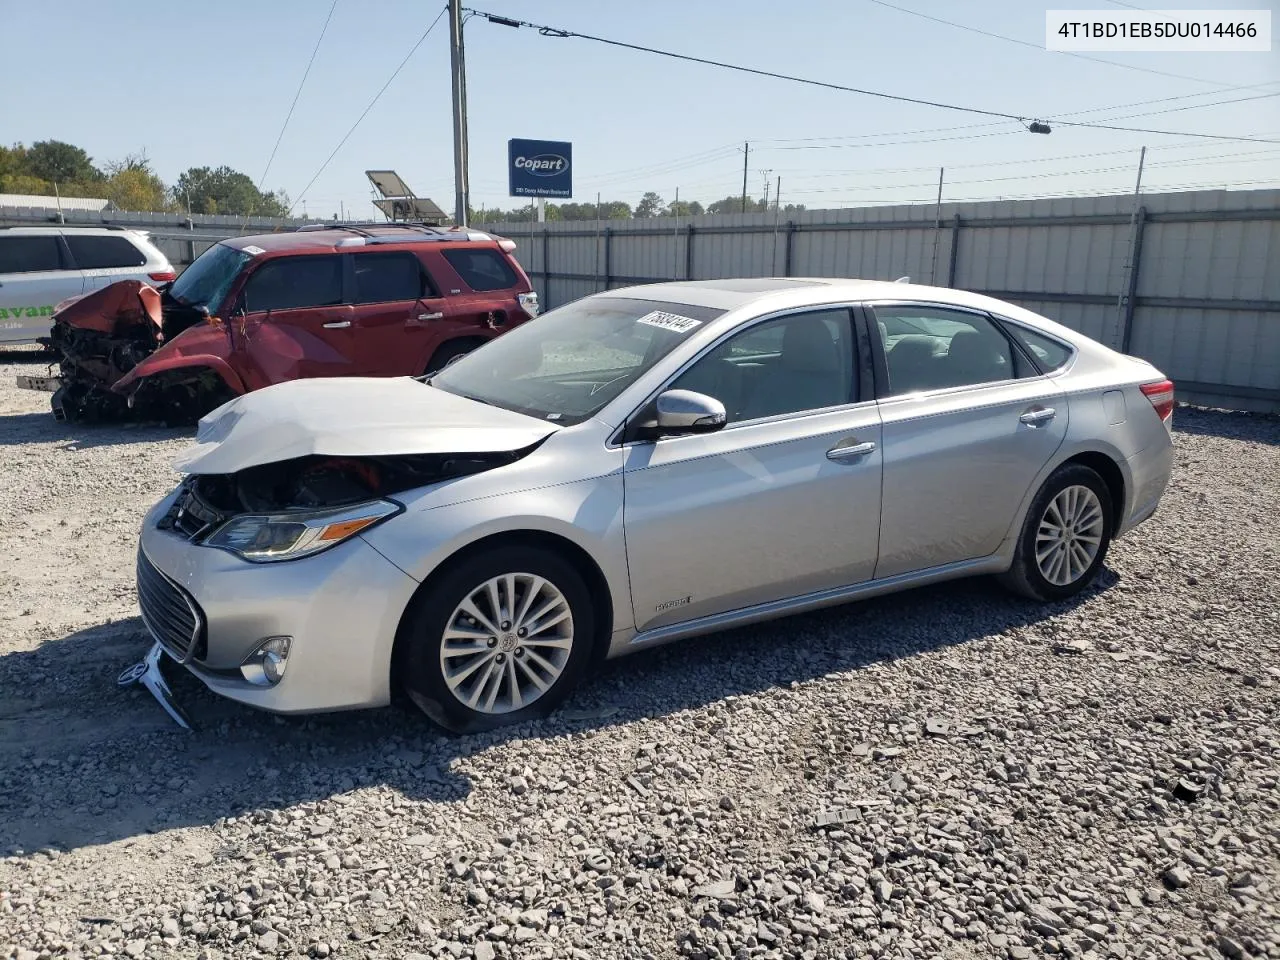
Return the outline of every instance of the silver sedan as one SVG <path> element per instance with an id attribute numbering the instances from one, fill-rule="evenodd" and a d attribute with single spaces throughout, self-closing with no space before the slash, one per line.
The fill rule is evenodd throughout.
<path id="1" fill-rule="evenodd" d="M 1109 543 L 1152 515 L 1171 476 L 1173 384 L 1153 367 L 1010 303 L 949 289 L 856 280 L 741 279 L 648 285 L 599 293 L 550 311 L 426 378 L 335 378 L 289 382 L 241 396 L 209 414 L 176 466 L 186 477 L 145 519 L 138 550 L 138 595 L 144 619 L 156 642 L 148 662 L 178 661 L 216 692 L 265 710 L 293 713 L 379 706 L 400 687 L 435 720 L 452 730 L 473 730 L 543 714 L 597 661 L 674 640 L 942 580 L 990 573 L 1034 601 L 1060 601 L 1088 587 L 1104 563 Z"/>

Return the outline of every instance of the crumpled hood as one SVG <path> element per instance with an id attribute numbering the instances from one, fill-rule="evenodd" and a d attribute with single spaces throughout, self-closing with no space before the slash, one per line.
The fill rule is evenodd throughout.
<path id="1" fill-rule="evenodd" d="M 451 394 L 409 378 L 334 378 L 293 380 L 255 391 L 225 403 L 200 420 L 195 445 L 182 452 L 172 464 L 179 472 L 199 474 L 232 474 L 248 467 L 310 455 L 349 456 L 500 452 L 524 448 L 560 429 L 557 425 Z"/>

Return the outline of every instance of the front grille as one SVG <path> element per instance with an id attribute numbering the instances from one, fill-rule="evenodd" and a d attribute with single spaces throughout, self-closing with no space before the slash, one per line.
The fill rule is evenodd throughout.
<path id="1" fill-rule="evenodd" d="M 172 657 L 183 663 L 203 655 L 204 637 L 204 622 L 195 600 L 158 570 L 139 547 L 137 559 L 137 593 L 139 606 L 143 619 L 151 633 Z"/>

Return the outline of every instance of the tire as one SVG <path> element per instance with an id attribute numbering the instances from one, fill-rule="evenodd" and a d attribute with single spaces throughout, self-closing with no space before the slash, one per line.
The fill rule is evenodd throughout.
<path id="1" fill-rule="evenodd" d="M 998 578 L 1012 592 L 1043 602 L 1059 601 L 1077 594 L 1093 582 L 1102 566 L 1113 534 L 1114 518 L 1112 499 L 1107 485 L 1094 470 L 1079 464 L 1068 464 L 1054 472 L 1046 481 L 1031 503 L 1016 547 L 1012 567 Z"/>
<path id="2" fill-rule="evenodd" d="M 424 375 L 428 375 L 434 373 L 448 365 L 451 361 L 467 354 L 486 341 L 466 338 L 448 341 L 441 345 L 433 354 L 427 364 Z"/>
<path id="3" fill-rule="evenodd" d="M 396 673 L 412 701 L 438 724 L 454 733 L 470 733 L 545 716 L 569 693 L 590 660 L 595 633 L 595 613 L 587 586 L 572 564 L 554 552 L 536 547 L 507 545 L 465 559 L 414 600 L 397 646 Z M 500 607 L 509 619 L 500 620 L 495 616 L 488 585 L 496 582 Z M 532 634 L 520 637 L 521 617 L 538 628 Z M 446 638 L 446 629 L 452 627 L 477 636 Z M 471 618 L 462 607 L 468 602 L 484 619 Z M 514 581 L 514 604 L 507 596 Z M 446 677 L 446 661 L 453 681 Z M 512 694 L 512 678 L 519 680 Z M 539 591 L 529 601 L 529 590 Z"/>

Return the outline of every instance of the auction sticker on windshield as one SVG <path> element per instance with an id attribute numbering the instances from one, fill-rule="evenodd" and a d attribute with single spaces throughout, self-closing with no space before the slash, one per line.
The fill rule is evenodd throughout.
<path id="1" fill-rule="evenodd" d="M 678 333 L 687 333 L 700 325 L 701 321 L 676 314 L 660 311 L 655 311 L 638 318 L 636 322 L 669 330 Z"/>
<path id="2" fill-rule="evenodd" d="M 243 248 L 243 252 L 247 253 L 253 256 L 256 256 L 265 252 L 263 248 L 252 245 L 248 245 Z"/>

